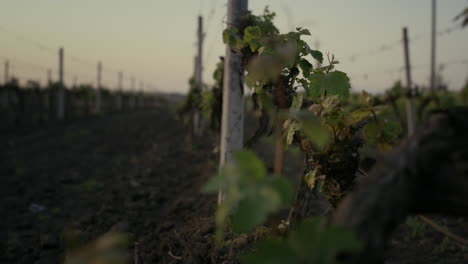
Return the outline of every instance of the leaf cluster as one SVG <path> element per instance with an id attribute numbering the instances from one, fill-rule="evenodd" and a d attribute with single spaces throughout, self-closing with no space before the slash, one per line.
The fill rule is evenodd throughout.
<path id="1" fill-rule="evenodd" d="M 254 152 L 247 150 L 243 150 L 235 153 L 235 166 L 229 164 L 220 170 L 219 174 L 211 179 L 203 189 L 208 192 L 217 192 L 219 188 L 224 192 L 225 198 L 218 208 L 216 215 L 216 220 L 217 228 L 216 235 L 217 241 L 221 241 L 224 229 L 230 216 L 231 217 L 233 231 L 237 233 L 243 233 L 252 231 L 253 229 L 263 223 L 266 218 L 281 207 L 290 203 L 292 196 L 292 188 L 285 178 L 276 176 L 268 175 L 264 163 L 258 158 Z"/>
<path id="2" fill-rule="evenodd" d="M 302 223 L 284 239 L 267 239 L 259 242 L 255 253 L 247 255 L 243 257 L 243 263 L 250 264 L 278 264 L 282 263 L 303 264 L 333 264 L 337 263 L 337 257 L 339 253 L 347 253 L 356 252 L 362 249 L 362 244 L 353 232 L 341 226 L 334 226 L 326 227 L 324 218 L 315 218 L 306 220 Z"/>

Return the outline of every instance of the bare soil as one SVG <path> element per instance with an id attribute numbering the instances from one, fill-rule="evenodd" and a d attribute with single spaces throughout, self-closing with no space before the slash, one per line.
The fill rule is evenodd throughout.
<path id="1" fill-rule="evenodd" d="M 71 231 L 78 233 L 84 245 L 109 232 L 124 232 L 133 240 L 128 249 L 128 255 L 132 262 L 137 258 L 139 264 L 160 263 L 238 263 L 226 248 L 215 249 L 213 241 L 216 196 L 201 193 L 200 189 L 217 168 L 218 157 L 213 151 L 214 137 L 209 136 L 196 140 L 190 139 L 188 130 L 166 106 L 156 110 L 102 117 L 94 117 L 68 124 L 59 124 L 29 131 L 24 130 L 0 134 L 0 263 L 65 263 L 66 244 L 63 237 Z M 416 220 L 400 226 L 391 240 L 385 263 L 468 263 L 468 250 L 451 241 Z M 466 220 L 435 217 L 438 222 L 460 235 L 468 237 L 468 228 Z M 300 155 L 292 151 L 287 158 L 291 160 L 285 168 L 286 173 L 300 176 L 301 166 Z M 264 143 L 257 150 L 268 163 L 270 158 Z M 251 250 L 240 245 L 241 251 Z M 296 181 L 299 177 L 293 176 L 291 181 Z"/>

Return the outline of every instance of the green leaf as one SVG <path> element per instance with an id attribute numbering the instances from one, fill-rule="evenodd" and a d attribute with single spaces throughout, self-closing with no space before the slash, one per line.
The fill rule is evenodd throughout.
<path id="1" fill-rule="evenodd" d="M 255 40 L 251 40 L 249 43 L 250 48 L 252 52 L 254 52 L 258 50 L 261 46 L 261 43 L 259 41 Z"/>
<path id="2" fill-rule="evenodd" d="M 300 40 L 299 39 L 298 44 L 300 48 L 300 50 L 303 55 L 304 56 L 308 55 L 312 53 L 312 49 L 310 47 L 307 43 L 308 42 L 302 41 L 304 40 Z"/>
<path id="3" fill-rule="evenodd" d="M 307 93 L 309 85 L 309 81 L 305 79 L 299 79 L 298 81 L 306 91 Z"/>
<path id="4" fill-rule="evenodd" d="M 324 149 L 330 141 L 331 137 L 330 132 L 327 127 L 323 125 L 318 117 L 310 115 L 301 119 L 302 123 L 302 131 L 314 145 L 320 149 Z"/>
<path id="5" fill-rule="evenodd" d="M 298 94 L 293 97 L 292 106 L 290 107 L 290 111 L 293 112 L 301 111 L 300 110 L 303 103 L 303 94 Z"/>
<path id="6" fill-rule="evenodd" d="M 314 218 L 305 219 L 305 220 L 299 224 L 296 230 L 290 233 L 287 239 L 288 244 L 292 249 L 296 255 L 301 256 L 301 259 L 306 259 L 307 255 L 314 254 L 321 254 L 318 252 L 317 245 L 320 241 L 321 233 L 325 226 L 325 222 L 324 218 L 318 217 Z M 316 252 L 310 252 L 311 250 Z"/>
<path id="7" fill-rule="evenodd" d="M 202 192 L 209 193 L 217 192 L 219 189 L 221 185 L 224 180 L 224 178 L 221 172 L 210 178 L 208 182 L 202 187 Z"/>
<path id="8" fill-rule="evenodd" d="M 259 40 L 260 39 L 262 35 L 260 27 L 256 26 L 250 26 L 246 28 L 244 32 L 244 40 L 249 46 L 252 52 L 254 52 L 261 47 L 261 44 Z"/>
<path id="9" fill-rule="evenodd" d="M 350 113 L 348 117 L 348 122 L 346 122 L 350 125 L 353 125 L 357 123 L 370 117 L 371 111 L 368 109 L 358 109 L 351 112 Z"/>
<path id="10" fill-rule="evenodd" d="M 260 160 L 254 152 L 250 150 L 242 150 L 238 151 L 234 154 L 240 174 L 245 178 L 254 179 L 261 179 L 265 177 L 267 173 L 264 163 Z"/>
<path id="11" fill-rule="evenodd" d="M 338 71 L 334 71 L 327 74 L 327 94 L 330 95 L 337 95 L 341 97 L 348 97 L 350 94 L 350 88 L 351 88 L 348 76 L 344 72 Z"/>
<path id="12" fill-rule="evenodd" d="M 311 75 L 310 75 L 308 79 L 309 79 L 309 85 L 310 86 L 306 87 L 305 86 L 308 97 L 313 99 L 316 98 L 323 96 L 326 90 L 327 83 L 326 76 L 324 73 L 315 73 Z"/>
<path id="13" fill-rule="evenodd" d="M 316 98 L 323 96 L 325 91 L 327 92 L 327 96 L 331 96 L 336 95 L 340 97 L 348 97 L 350 93 L 350 86 L 349 79 L 344 72 L 336 71 L 327 73 L 319 72 L 314 73 L 309 76 L 309 89 L 306 90 L 309 97 Z"/>
<path id="14" fill-rule="evenodd" d="M 239 39 L 238 32 L 237 28 L 231 27 L 227 27 L 223 32 L 223 42 L 233 48 L 236 46 Z"/>
<path id="15" fill-rule="evenodd" d="M 215 222 L 216 220 L 216 228 L 215 239 L 218 243 L 222 241 L 225 225 L 226 227 L 226 221 L 229 215 L 232 205 L 229 201 L 224 201 L 223 203 L 219 205 L 216 211 Z"/>
<path id="16" fill-rule="evenodd" d="M 310 36 L 311 34 L 309 30 L 308 29 L 304 29 L 304 28 L 299 27 L 297 28 L 296 29 L 300 35 L 305 35 Z"/>
<path id="17" fill-rule="evenodd" d="M 296 42 L 297 41 L 299 40 L 300 36 L 300 34 L 296 32 L 290 32 L 281 36 L 285 37 L 283 38 L 290 41 L 291 41 L 291 40 Z"/>
<path id="18" fill-rule="evenodd" d="M 321 63 L 323 63 L 323 56 L 322 52 L 321 52 L 317 50 L 310 50 L 309 52 L 314 59 L 315 59 Z"/>
<path id="19" fill-rule="evenodd" d="M 376 143 L 378 138 L 380 134 L 380 129 L 377 123 L 375 122 L 370 122 L 363 129 L 366 140 L 370 141 L 370 143 Z"/>
<path id="20" fill-rule="evenodd" d="M 308 78 L 310 75 L 313 68 L 313 66 L 310 62 L 305 59 L 300 59 L 298 64 L 301 69 L 303 74 L 305 78 Z"/>
<path id="21" fill-rule="evenodd" d="M 304 177 L 304 179 L 309 187 L 310 189 L 314 189 L 316 184 L 316 182 L 317 176 L 316 178 L 317 169 L 312 170 L 314 171 L 309 171 Z"/>
<path id="22" fill-rule="evenodd" d="M 243 257 L 243 263 L 251 264 L 288 263 L 332 264 L 338 263 L 337 256 L 341 253 L 350 253 L 357 252 L 362 249 L 362 244 L 353 232 L 340 226 L 333 226 L 327 227 L 325 219 L 320 217 L 311 219 L 307 219 L 300 224 L 295 231 L 290 232 L 286 239 L 273 239 L 263 240 L 257 243 L 255 252 Z"/>
<path id="23" fill-rule="evenodd" d="M 301 129 L 301 127 L 300 123 L 295 120 L 289 120 L 289 123 L 287 128 L 286 141 L 287 145 L 288 145 L 292 144 L 294 137 L 295 133 Z"/>
<path id="24" fill-rule="evenodd" d="M 253 71 L 248 71 L 246 75 L 245 80 L 246 85 L 250 88 L 255 88 L 256 84 L 258 80 L 258 77 L 255 75 Z"/>
<path id="25" fill-rule="evenodd" d="M 248 26 L 244 31 L 244 39 L 247 43 L 248 42 L 253 39 L 259 39 L 261 36 L 261 31 L 260 27 L 256 26 Z"/>
<path id="26" fill-rule="evenodd" d="M 289 204 L 292 200 L 293 194 L 293 190 L 291 184 L 283 177 L 275 176 L 271 176 L 273 177 L 268 177 L 269 181 L 269 185 L 278 193 L 281 199 L 282 204 L 285 205 Z"/>
<path id="27" fill-rule="evenodd" d="M 263 46 L 258 49 L 258 54 L 261 55 L 264 53 L 266 48 L 264 47 L 266 46 Z"/>
<path id="28" fill-rule="evenodd" d="M 255 227 L 263 222 L 267 216 L 268 211 L 269 211 L 265 204 L 263 200 L 251 198 L 244 199 L 240 201 L 235 213 L 233 217 L 233 228 L 236 233 L 243 233 L 247 232 L 252 231 Z"/>
<path id="29" fill-rule="evenodd" d="M 327 252 L 331 257 L 336 256 L 337 253 L 342 252 L 355 252 L 360 250 L 363 246 L 361 242 L 357 237 L 355 233 L 348 229 L 341 226 L 332 226 L 326 230 L 324 234 L 325 239 L 323 245 L 328 252 Z"/>

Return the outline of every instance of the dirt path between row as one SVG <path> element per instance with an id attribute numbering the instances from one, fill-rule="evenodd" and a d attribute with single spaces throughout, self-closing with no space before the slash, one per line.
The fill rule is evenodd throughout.
<path id="1" fill-rule="evenodd" d="M 188 144 L 186 138 L 187 130 L 175 119 L 173 114 L 161 108 L 153 111 L 84 120 L 71 124 L 38 130 L 20 135 L 1 135 L 0 148 L 0 263 L 64 263 L 66 247 L 63 237 L 73 231 L 85 244 L 110 231 L 127 233 L 138 246 L 140 263 L 184 263 L 183 258 L 190 258 L 190 263 L 196 263 L 210 244 L 212 229 L 212 217 L 215 206 L 215 197 L 201 194 L 199 190 L 210 174 L 215 170 L 216 158 L 210 151 L 209 144 Z M 186 242 L 190 233 L 201 242 L 187 250 Z M 133 260 L 133 242 L 128 253 Z"/>

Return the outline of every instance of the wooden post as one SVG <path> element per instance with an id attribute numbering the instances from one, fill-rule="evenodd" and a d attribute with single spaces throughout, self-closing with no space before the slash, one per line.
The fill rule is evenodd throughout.
<path id="1" fill-rule="evenodd" d="M 200 117 L 200 113 L 199 109 L 194 109 L 192 113 L 193 123 L 193 134 L 197 136 L 200 136 L 200 123 L 201 119 Z M 195 82 L 196 84 L 194 93 L 201 93 L 200 87 L 198 86 L 199 84 L 198 80 L 199 72 L 198 56 L 195 56 L 194 61 L 194 74 Z"/>
<path id="2" fill-rule="evenodd" d="M 140 108 L 144 108 L 144 93 L 145 85 L 143 81 L 140 81 L 140 89 L 139 98 L 140 96 L 139 102 L 139 106 Z"/>
<path id="3" fill-rule="evenodd" d="M 136 107 L 136 95 L 137 97 L 135 90 L 135 77 L 133 77 L 132 76 L 130 85 L 131 93 L 130 103 L 130 107 L 133 111 Z"/>
<path id="4" fill-rule="evenodd" d="M 405 62 L 406 77 L 407 83 L 408 93 L 406 101 L 407 124 L 407 130 L 408 136 L 410 136 L 414 133 L 415 127 L 415 121 L 414 108 L 412 99 L 413 91 L 412 87 L 411 70 L 409 52 L 409 43 L 407 29 L 405 26 L 403 29 L 404 58 Z"/>
<path id="5" fill-rule="evenodd" d="M 52 70 L 50 69 L 47 70 L 47 75 L 48 83 L 49 87 L 47 97 L 48 116 L 48 118 L 47 116 L 48 121 L 53 120 L 55 115 L 54 110 L 54 92 L 52 88 L 53 81 L 52 76 Z"/>
<path id="6" fill-rule="evenodd" d="M 2 106 L 3 108 L 7 108 L 9 104 L 9 91 L 7 87 L 5 86 L 8 84 L 9 80 L 9 61 L 7 60 L 5 61 L 4 70 L 4 90 L 0 92 L 2 92 Z"/>
<path id="7" fill-rule="evenodd" d="M 203 50 L 203 17 L 199 15 L 198 19 L 197 42 L 197 55 L 195 59 L 195 79 L 197 92 L 200 94 L 203 92 L 203 82 L 202 78 L 203 66 L 202 62 Z M 195 136 L 201 136 L 203 129 L 203 120 L 202 122 L 201 114 L 199 110 L 195 110 L 193 119 L 194 131 Z"/>
<path id="8" fill-rule="evenodd" d="M 117 110 L 120 111 L 122 110 L 122 86 L 123 74 L 122 72 L 118 72 L 118 88 L 116 100 Z"/>
<path id="9" fill-rule="evenodd" d="M 198 30 L 197 34 L 198 38 L 198 42 L 197 63 L 197 75 L 196 80 L 197 78 L 197 84 L 201 92 L 202 90 L 203 92 L 203 82 L 202 78 L 203 66 L 203 59 L 202 61 L 203 55 L 203 17 L 199 15 L 198 20 Z"/>
<path id="10" fill-rule="evenodd" d="M 244 80 L 244 71 L 240 55 L 235 53 L 227 44 L 226 50 L 223 92 L 223 105 L 222 118 L 220 150 L 220 167 L 232 162 L 234 158 L 233 155 L 236 150 L 242 149 L 243 145 L 244 117 L 244 102 L 243 98 L 244 92 L 243 88 Z M 227 25 L 239 28 L 241 19 L 247 12 L 248 0 L 228 0 Z M 224 194 L 220 191 L 218 195 L 218 204 L 224 199 Z"/>
<path id="11" fill-rule="evenodd" d="M 52 70 L 50 69 L 47 70 L 47 75 L 48 85 L 51 85 L 52 83 Z"/>
<path id="12" fill-rule="evenodd" d="M 101 104 L 102 98 L 101 99 L 102 85 L 102 63 L 103 62 L 99 61 L 97 67 L 97 74 L 96 93 L 96 103 L 95 101 L 96 113 L 99 114 L 100 114 L 102 110 L 101 111 L 102 106 L 101 108 L 102 102 Z"/>
<path id="13" fill-rule="evenodd" d="M 4 70 L 4 85 L 6 85 L 9 81 L 9 61 L 7 60 L 5 61 Z"/>
<path id="14" fill-rule="evenodd" d="M 60 47 L 59 54 L 59 84 L 60 86 L 58 92 L 58 101 L 57 114 L 58 120 L 64 120 L 65 116 L 65 99 L 64 72 L 64 49 Z"/>
<path id="15" fill-rule="evenodd" d="M 432 0 L 431 13 L 432 11 L 431 24 L 432 24 L 431 31 L 431 61 L 430 86 L 431 92 L 435 92 L 436 86 L 436 78 L 435 74 L 436 60 L 436 12 L 436 0 Z"/>

